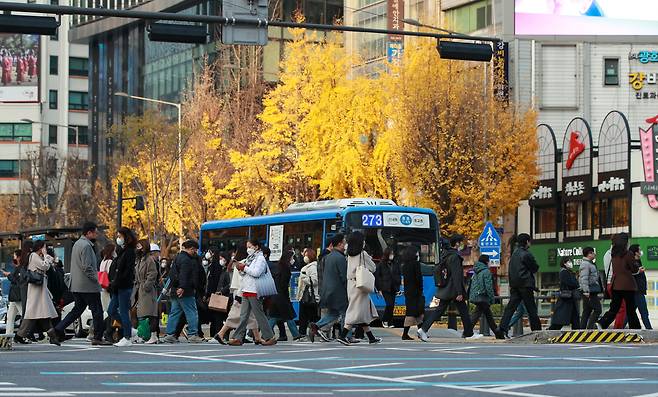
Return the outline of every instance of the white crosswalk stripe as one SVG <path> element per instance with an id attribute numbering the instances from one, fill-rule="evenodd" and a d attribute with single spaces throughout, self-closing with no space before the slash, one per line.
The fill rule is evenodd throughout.
<path id="1" fill-rule="evenodd" d="M 25 387 L 19 386 L 14 383 L 8 382 L 0 382 L 0 397 L 72 397 L 75 395 L 70 393 L 64 392 L 49 392 L 43 389 L 34 387 Z"/>

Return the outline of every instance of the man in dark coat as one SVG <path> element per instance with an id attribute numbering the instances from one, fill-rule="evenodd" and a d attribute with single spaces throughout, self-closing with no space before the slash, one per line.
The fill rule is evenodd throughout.
<path id="1" fill-rule="evenodd" d="M 528 314 L 532 331 L 541 330 L 541 326 L 534 297 L 535 285 L 535 275 L 539 269 L 539 267 L 533 255 L 528 250 L 531 243 L 531 238 L 528 234 L 522 233 L 516 238 L 516 242 L 517 246 L 510 259 L 509 266 L 509 276 L 510 300 L 505 309 L 499 328 L 502 332 L 495 336 L 499 339 L 504 338 L 509 329 L 509 323 L 519 304 L 523 302 Z"/>
<path id="2" fill-rule="evenodd" d="M 447 285 L 442 288 L 437 288 L 435 295 L 440 301 L 439 306 L 433 311 L 429 312 L 421 328 L 418 330 L 417 335 L 421 340 L 427 342 L 428 338 L 427 332 L 436 320 L 437 321 L 445 312 L 452 302 L 459 312 L 464 328 L 462 336 L 465 338 L 473 337 L 473 326 L 471 322 L 467 303 L 466 302 L 466 290 L 464 284 L 463 264 L 463 259 L 458 251 L 458 247 L 464 244 L 464 236 L 458 234 L 451 237 L 450 242 L 451 247 L 445 254 L 445 260 L 447 271 Z"/>
<path id="3" fill-rule="evenodd" d="M 328 311 L 317 323 L 309 323 L 310 330 L 309 335 L 311 342 L 314 342 L 315 336 L 320 335 L 324 340 L 326 335 L 318 330 L 336 321 L 340 318 L 344 320 L 345 314 L 348 306 L 347 283 L 347 261 L 344 254 L 345 248 L 345 239 L 343 234 L 337 234 L 332 240 L 332 244 L 333 248 L 332 252 L 324 257 L 323 279 L 320 292 L 320 307 Z"/>

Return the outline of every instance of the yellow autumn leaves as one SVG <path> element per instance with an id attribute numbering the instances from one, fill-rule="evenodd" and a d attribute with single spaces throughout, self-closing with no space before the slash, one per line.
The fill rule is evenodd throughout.
<path id="1" fill-rule="evenodd" d="M 195 182 L 185 189 L 183 222 L 191 235 L 204 220 L 263 214 L 281 211 L 294 202 L 351 197 L 378 197 L 394 199 L 399 204 L 433 208 L 441 218 L 443 232 L 458 232 L 474 237 L 481 229 L 485 218 L 493 219 L 515 211 L 518 201 L 528 196 L 537 180 L 535 122 L 534 112 L 519 112 L 514 104 L 507 105 L 492 99 L 490 71 L 480 64 L 441 60 L 432 40 L 422 39 L 407 42 L 400 67 L 385 67 L 377 78 L 358 75 L 353 68 L 359 61 L 346 53 L 339 36 L 324 40 L 306 31 L 293 30 L 293 41 L 286 44 L 286 55 L 281 64 L 280 82 L 263 96 L 256 121 L 249 131 L 239 130 L 226 114 L 208 115 L 205 121 L 190 131 L 190 142 L 198 143 L 186 151 L 184 163 L 186 182 Z M 218 94 L 217 102 L 230 103 L 231 99 Z M 176 213 L 168 221 L 175 223 Z"/>

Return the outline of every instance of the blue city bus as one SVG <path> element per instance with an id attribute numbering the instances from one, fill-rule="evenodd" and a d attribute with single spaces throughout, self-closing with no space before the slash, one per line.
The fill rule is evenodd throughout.
<path id="1" fill-rule="evenodd" d="M 424 278 L 424 293 L 426 306 L 430 304 L 436 288 L 432 277 L 434 266 L 438 263 L 440 246 L 438 218 L 432 209 L 398 206 L 392 200 L 379 199 L 342 199 L 293 204 L 282 213 L 263 216 L 205 222 L 201 227 L 199 239 L 202 253 L 212 248 L 222 251 L 234 250 L 239 244 L 245 244 L 248 239 L 256 238 L 271 249 L 270 261 L 275 262 L 279 259 L 284 248 L 291 247 L 297 249 L 310 248 L 323 250 L 334 235 L 338 233 L 348 234 L 356 230 L 364 233 L 366 240 L 366 250 L 376 263 L 380 261 L 385 248 L 392 247 L 398 255 L 405 246 L 416 245 L 419 249 Z M 405 315 L 404 296 L 397 296 L 394 314 L 397 322 Z M 296 312 L 299 304 L 295 301 L 298 272 L 294 272 L 291 282 L 291 296 Z M 385 306 L 383 298 L 373 292 L 372 299 L 381 315 Z"/>

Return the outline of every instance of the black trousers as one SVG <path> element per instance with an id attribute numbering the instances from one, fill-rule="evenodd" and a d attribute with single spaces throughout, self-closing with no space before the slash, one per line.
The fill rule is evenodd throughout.
<path id="1" fill-rule="evenodd" d="M 318 305 L 316 304 L 305 304 L 300 302 L 299 307 L 299 331 L 301 335 L 307 335 L 307 330 L 309 322 L 316 322 L 320 319 Z"/>
<path id="2" fill-rule="evenodd" d="M 484 314 L 489 327 L 492 331 L 496 329 L 496 325 L 494 317 L 491 310 L 489 302 L 478 302 L 474 304 L 475 308 L 471 315 L 471 320 L 473 327 L 477 324 L 480 319 L 482 314 Z"/>
<path id="3" fill-rule="evenodd" d="M 463 300 L 462 301 L 441 299 L 437 308 L 433 311 L 429 311 L 425 320 L 422 326 L 423 331 L 427 332 L 431 327 L 433 323 L 441 318 L 448 308 L 451 302 L 453 303 L 458 311 L 462 321 L 464 329 L 463 334 L 464 337 L 469 337 L 473 335 L 473 326 L 469 315 L 467 303 Z"/>
<path id="4" fill-rule="evenodd" d="M 583 300 L 583 312 L 581 318 L 580 325 L 581 329 L 595 329 L 595 323 L 602 314 L 602 308 L 600 299 L 597 294 L 590 294 L 589 297 L 583 295 L 582 302 Z"/>
<path id="5" fill-rule="evenodd" d="M 499 328 L 502 332 L 507 332 L 509 328 L 509 323 L 512 316 L 521 302 L 523 302 L 528 314 L 529 319 L 532 331 L 536 331 L 541 330 L 541 323 L 537 311 L 537 307 L 534 298 L 534 289 L 530 288 L 510 288 L 510 300 L 505 309 Z"/>
<path id="6" fill-rule="evenodd" d="M 382 322 L 391 322 L 393 318 L 394 307 L 395 303 L 395 298 L 396 294 L 393 292 L 382 292 L 382 294 L 386 304 L 385 310 L 382 318 Z"/>
<path id="7" fill-rule="evenodd" d="M 100 292 L 96 293 L 85 293 L 73 292 L 74 302 L 74 306 L 67 316 L 54 327 L 60 333 L 64 333 L 66 328 L 82 315 L 88 306 L 92 314 L 93 322 L 94 338 L 101 341 L 105 327 L 103 319 L 104 315 L 101 299 Z"/>
<path id="8" fill-rule="evenodd" d="M 641 324 L 636 312 L 635 291 L 628 291 L 612 290 L 612 298 L 609 309 L 601 318 L 598 322 L 605 329 L 613 322 L 621 306 L 622 300 L 625 302 L 626 312 L 630 329 L 641 329 Z"/>
<path id="9" fill-rule="evenodd" d="M 207 314 L 210 324 L 210 335 L 213 336 L 218 333 L 227 317 L 227 313 L 218 311 L 208 310 Z"/>

